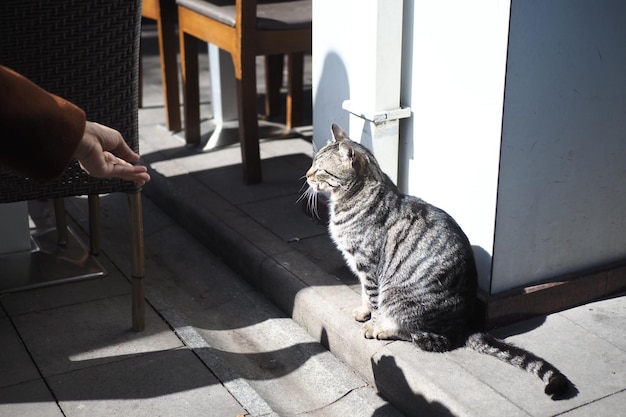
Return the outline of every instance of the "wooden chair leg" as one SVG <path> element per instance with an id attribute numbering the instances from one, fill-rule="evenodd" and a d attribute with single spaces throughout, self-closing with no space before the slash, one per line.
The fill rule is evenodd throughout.
<path id="1" fill-rule="evenodd" d="M 239 117 L 239 131 L 243 165 L 244 179 L 247 184 L 254 184 L 262 182 L 259 140 L 258 117 L 256 104 L 257 100 L 255 56 L 251 53 L 250 56 L 241 56 L 241 78 L 237 80 L 238 105 Z"/>
<path id="2" fill-rule="evenodd" d="M 181 120 L 180 109 L 178 75 L 176 27 L 175 22 L 172 16 L 176 16 L 177 11 L 176 6 L 174 1 L 160 1 L 160 17 L 157 21 L 161 69 L 167 128 L 171 131 L 177 131 L 181 130 Z"/>
<path id="3" fill-rule="evenodd" d="M 68 230 L 66 214 L 64 202 L 64 198 L 55 198 L 53 201 L 55 216 L 56 227 L 57 237 L 57 243 L 59 246 L 63 246 L 67 245 L 68 241 Z"/>
<path id="4" fill-rule="evenodd" d="M 96 194 L 88 196 L 89 218 L 89 227 L 90 247 L 90 251 L 91 255 L 95 256 L 99 255 L 100 251 L 100 220 L 99 199 L 99 195 Z"/>
<path id="5" fill-rule="evenodd" d="M 184 104 L 185 134 L 186 143 L 193 145 L 199 145 L 201 141 L 200 122 L 199 74 L 198 65 L 198 42 L 196 38 L 181 31 L 180 34 L 180 44 L 183 80 Z"/>
<path id="6" fill-rule="evenodd" d="M 265 107 L 265 118 L 268 119 L 275 117 L 279 114 L 281 105 L 280 100 L 280 90 L 282 86 L 284 62 L 284 55 L 281 54 L 277 55 L 271 55 L 265 56 L 265 80 L 266 84 Z"/>
<path id="7" fill-rule="evenodd" d="M 134 331 L 139 332 L 145 330 L 145 257 L 142 210 L 141 195 L 140 191 L 128 193 L 130 233 L 131 253 L 131 287 L 132 309 L 132 327 Z"/>
<path id="8" fill-rule="evenodd" d="M 292 53 L 288 55 L 288 78 L 287 109 L 286 123 L 288 128 L 302 125 L 303 109 L 303 65 L 304 57 L 303 53 Z"/>

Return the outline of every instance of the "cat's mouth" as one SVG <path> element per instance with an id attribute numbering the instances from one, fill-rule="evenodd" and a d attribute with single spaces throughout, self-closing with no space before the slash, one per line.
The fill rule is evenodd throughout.
<path id="1" fill-rule="evenodd" d="M 319 186 L 317 182 L 312 178 L 311 177 L 307 177 L 306 179 L 306 183 L 308 186 L 308 190 L 304 192 L 319 192 Z"/>

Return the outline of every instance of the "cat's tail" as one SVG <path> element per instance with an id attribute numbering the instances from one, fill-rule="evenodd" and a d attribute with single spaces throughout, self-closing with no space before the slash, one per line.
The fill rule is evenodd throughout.
<path id="1" fill-rule="evenodd" d="M 469 336 L 466 341 L 466 346 L 478 352 L 493 356 L 505 362 L 531 373 L 540 378 L 545 384 L 545 393 L 555 399 L 567 398 L 571 394 L 575 395 L 575 388 L 571 382 L 555 367 L 548 362 L 532 353 L 496 338 L 486 333 L 476 333 Z"/>

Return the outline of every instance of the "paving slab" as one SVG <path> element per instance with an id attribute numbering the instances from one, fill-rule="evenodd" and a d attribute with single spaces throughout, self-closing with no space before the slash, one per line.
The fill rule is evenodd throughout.
<path id="1" fill-rule="evenodd" d="M 182 346 L 180 340 L 172 333 L 164 322 L 150 308 L 146 308 L 146 330 L 141 333 L 134 332 L 129 328 L 130 306 L 130 296 L 120 296 L 15 316 L 13 320 L 42 375 L 46 377 L 121 359 L 149 352 L 172 349 Z"/>
<path id="2" fill-rule="evenodd" d="M 263 175 L 264 181 L 263 185 L 245 185 L 241 179 L 241 165 L 239 159 L 228 165 L 215 168 L 207 164 L 206 160 L 202 160 L 202 165 L 193 174 L 200 182 L 230 202 L 239 205 L 248 203 L 263 202 L 272 198 L 288 196 L 293 198 L 294 192 L 302 188 L 304 181 L 301 174 L 297 176 L 292 175 L 293 172 L 305 172 L 311 161 L 310 156 L 305 154 L 308 142 L 298 139 L 287 139 L 273 142 L 273 144 L 281 143 L 283 153 L 263 160 Z M 294 149 L 294 154 L 287 153 L 289 149 Z M 179 161 L 182 165 L 187 165 L 187 161 Z M 263 143 L 264 147 L 270 143 Z"/>
<path id="3" fill-rule="evenodd" d="M 563 414 L 560 416 L 567 417 L 586 417 L 590 416 L 597 417 L 611 417 L 624 415 L 624 412 L 626 404 L 626 391 L 622 390 L 622 391 L 585 405 Z"/>
<path id="4" fill-rule="evenodd" d="M 117 268 L 103 257 L 99 260 L 107 272 L 106 276 L 74 282 L 68 285 L 55 285 L 36 289 L 25 292 L 17 292 L 2 298 L 2 304 L 10 315 L 15 315 L 48 310 L 58 307 L 91 301 L 109 297 L 113 297 L 130 294 L 130 289 L 127 279 L 117 272 Z"/>
<path id="5" fill-rule="evenodd" d="M 9 319 L 7 317 L 0 319 L 0 339 L 2 342 L 2 353 L 0 356 L 0 387 L 4 387 L 17 384 L 28 381 L 39 379 L 40 376 L 31 358 L 25 348 L 19 336 L 15 330 Z"/>
<path id="6" fill-rule="evenodd" d="M 236 416 L 247 412 L 223 388 L 220 383 L 208 369 L 204 367 L 194 353 L 186 348 L 148 354 L 111 363 L 104 364 L 66 373 L 49 378 L 49 383 L 66 417 L 86 416 L 91 417 L 119 415 L 204 417 L 209 414 L 217 416 Z"/>
<path id="7" fill-rule="evenodd" d="M 584 306 L 562 312 L 562 316 L 579 326 L 591 334 L 601 338 L 614 345 L 618 348 L 626 352 L 626 338 L 622 332 L 616 332 L 615 329 L 626 329 L 626 303 L 623 302 L 623 295 L 596 302 L 590 303 Z"/>
<path id="8" fill-rule="evenodd" d="M 559 314 L 553 314 L 546 317 L 542 324 L 531 331 L 510 336 L 507 340 L 524 347 L 545 358 L 559 368 L 578 388 L 578 395 L 572 399 L 561 401 L 552 401 L 544 396 L 532 400 L 530 388 L 537 385 L 531 375 L 524 373 L 519 377 L 529 381 L 528 385 L 523 383 L 513 387 L 509 384 L 500 385 L 500 391 L 513 402 L 522 406 L 533 415 L 554 415 L 617 392 L 626 386 L 626 353 L 605 340 L 597 336 Z M 619 324 L 623 319 L 617 315 L 613 318 Z M 483 375 L 477 368 L 473 372 Z M 516 325 L 506 326 L 512 330 Z M 584 306 L 578 308 L 584 310 Z"/>
<path id="9" fill-rule="evenodd" d="M 402 416 L 396 408 L 384 400 L 378 395 L 374 394 L 372 390 L 365 388 L 352 390 L 345 396 L 331 404 L 321 409 L 315 410 L 309 414 L 318 417 L 349 416 L 393 417 L 398 417 Z"/>
<path id="10" fill-rule="evenodd" d="M 291 242 L 295 240 L 304 239 L 308 237 L 319 235 L 319 227 L 313 220 L 305 222 L 299 219 L 299 215 L 302 211 L 302 208 L 292 194 L 284 197 L 278 197 L 257 202 L 243 204 L 239 206 L 245 213 L 265 227 L 272 230 L 279 238 L 286 242 Z"/>
<path id="11" fill-rule="evenodd" d="M 0 416 L 39 417 L 65 417 L 45 383 L 42 379 L 38 379 L 6 387 L 0 388 Z"/>

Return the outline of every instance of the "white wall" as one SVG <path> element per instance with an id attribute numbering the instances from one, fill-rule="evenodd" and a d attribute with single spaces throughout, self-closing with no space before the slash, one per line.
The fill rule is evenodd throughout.
<path id="1" fill-rule="evenodd" d="M 619 0 L 485 0 L 477 2 L 460 1 L 404 0 L 401 104 L 412 107 L 412 118 L 400 122 L 399 188 L 439 206 L 454 216 L 471 239 L 477 255 L 481 290 L 494 293 L 609 261 L 626 258 L 626 90 L 626 4 Z M 348 124 L 349 116 L 340 103 L 360 93 L 353 89 L 362 75 L 358 57 L 368 53 L 367 28 L 359 27 L 357 18 L 368 1 L 350 0 L 314 1 L 313 79 L 315 148 L 326 144 L 330 123 Z"/>
<path id="2" fill-rule="evenodd" d="M 459 223 L 474 245 L 481 277 L 481 288 L 488 289 L 493 243 L 500 143 L 509 12 L 509 2 L 500 0 L 470 2 L 462 1 L 426 1 L 415 1 L 413 7 L 405 7 L 405 28 L 402 103 L 411 107 L 414 116 L 408 121 L 401 122 L 401 166 L 406 174 L 405 191 L 418 196 L 448 211 Z"/>
<path id="3" fill-rule="evenodd" d="M 553 0 L 548 2 L 542 1 L 514 0 L 512 7 L 502 142 L 502 157 L 498 198 L 493 291 L 498 292 L 522 282 L 536 282 L 567 273 L 626 258 L 626 62 L 626 4 L 622 1 Z"/>
<path id="4" fill-rule="evenodd" d="M 489 285 L 495 216 L 498 164 L 503 98 L 509 11 L 508 1 L 492 0 L 478 3 L 459 0 L 440 2 L 406 0 L 404 6 L 401 104 L 412 107 L 412 119 L 400 121 L 399 186 L 403 191 L 419 196 L 445 209 L 457 219 L 476 247 L 481 275 L 481 286 L 486 290 Z M 314 151 L 324 145 L 329 138 L 330 123 L 348 126 L 349 114 L 340 107 L 344 100 L 366 99 L 366 94 L 353 86 L 366 86 L 371 71 L 361 65 L 363 56 L 373 53 L 371 40 L 376 28 L 359 23 L 367 20 L 361 17 L 371 12 L 367 7 L 370 1 L 354 0 L 314 1 L 313 6 L 313 91 Z M 351 136 L 361 133 L 350 131 Z"/>
<path id="5" fill-rule="evenodd" d="M 351 84 L 356 82 L 355 77 L 359 77 L 358 61 L 361 54 L 367 54 L 367 43 L 361 41 L 347 22 L 352 20 L 349 16 L 354 16 L 354 7 L 357 3 L 352 0 L 340 0 L 334 1 L 322 0 L 313 2 L 313 48 L 312 71 L 313 97 L 314 151 L 324 146 L 331 137 L 330 132 L 330 127 L 334 122 L 348 131 L 349 123 L 349 113 L 342 109 L 342 103 L 358 92 L 351 91 Z M 352 76 L 350 80 L 348 74 Z"/>

